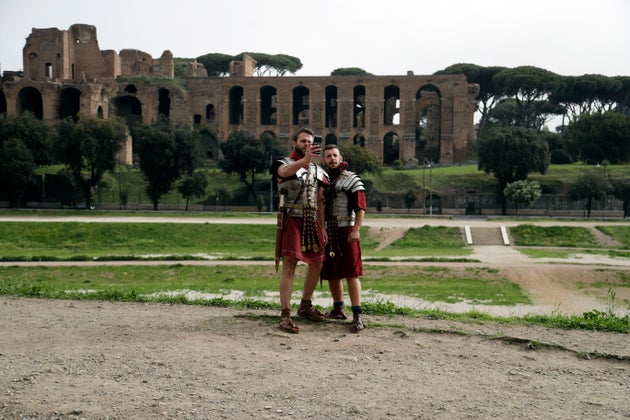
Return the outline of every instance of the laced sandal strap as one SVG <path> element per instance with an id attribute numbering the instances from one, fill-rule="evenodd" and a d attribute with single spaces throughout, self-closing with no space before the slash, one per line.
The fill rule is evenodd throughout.
<path id="1" fill-rule="evenodd" d="M 299 327 L 293 323 L 292 319 L 289 317 L 283 317 L 280 322 L 279 324 L 279 328 L 285 332 L 294 333 L 294 334 L 299 332 Z"/>
<path id="2" fill-rule="evenodd" d="M 362 331 L 365 327 L 362 318 L 360 314 L 355 314 L 353 318 L 353 320 L 350 326 L 350 332 L 354 333 L 358 333 Z"/>

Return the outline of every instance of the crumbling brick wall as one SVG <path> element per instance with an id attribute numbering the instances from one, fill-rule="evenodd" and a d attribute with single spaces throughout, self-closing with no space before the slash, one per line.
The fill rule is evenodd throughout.
<path id="1" fill-rule="evenodd" d="M 35 104 L 44 120 L 54 121 L 60 117 L 60 92 L 70 88 L 79 90 L 79 104 L 64 107 L 103 116 L 120 115 L 130 124 L 154 122 L 162 114 L 177 122 L 188 124 L 220 142 L 225 140 L 232 131 L 246 130 L 258 137 L 267 132 L 281 139 L 287 139 L 301 124 L 307 124 L 329 141 L 342 145 L 362 144 L 381 159 L 394 157 L 405 163 L 426 159 L 418 154 L 419 126 L 423 114 L 432 120 L 423 128 L 436 144 L 427 156 L 433 161 L 446 163 L 467 161 L 472 158 L 474 134 L 473 127 L 474 101 L 478 91 L 478 85 L 468 84 L 465 75 L 415 75 L 411 72 L 397 76 L 253 77 L 256 61 L 247 55 L 230 65 L 230 77 L 206 77 L 207 73 L 195 61 L 189 65 L 189 78 L 184 82 L 165 83 L 162 79 L 174 79 L 174 55 L 167 49 L 158 60 L 139 50 L 100 51 L 94 26 L 77 24 L 64 31 L 56 29 L 33 29 L 24 48 L 24 75 L 22 79 L 3 82 L 0 94 L 4 96 L 7 112 L 18 113 L 29 109 L 29 104 L 20 99 L 23 88 L 35 89 L 41 97 L 41 104 Z M 158 76 L 153 83 L 139 82 L 133 79 L 117 79 L 118 76 Z M 430 112 L 422 111 L 429 106 L 434 107 Z M 215 149 L 210 155 L 218 157 Z"/>

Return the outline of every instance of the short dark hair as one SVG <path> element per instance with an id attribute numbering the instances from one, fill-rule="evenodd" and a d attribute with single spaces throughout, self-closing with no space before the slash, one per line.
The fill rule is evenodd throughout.
<path id="1" fill-rule="evenodd" d="M 306 133 L 312 136 L 314 135 L 314 131 L 309 128 L 305 127 L 301 127 L 294 133 L 291 139 L 291 141 L 297 141 L 298 136 L 302 133 Z"/>
<path id="2" fill-rule="evenodd" d="M 331 143 L 326 145 L 325 144 L 324 151 L 337 148 L 336 149 L 340 150 L 337 144 Z"/>

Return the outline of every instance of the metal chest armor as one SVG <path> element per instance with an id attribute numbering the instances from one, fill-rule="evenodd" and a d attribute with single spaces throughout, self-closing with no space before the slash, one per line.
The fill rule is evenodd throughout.
<path id="1" fill-rule="evenodd" d="M 296 172 L 295 177 L 287 178 L 278 184 L 278 190 L 285 189 L 286 193 L 284 199 L 284 207 L 291 210 L 289 214 L 292 217 L 303 217 L 304 213 L 304 207 L 309 207 L 314 210 L 317 205 L 318 182 L 323 182 L 327 175 L 324 170 L 311 163 L 308 168 L 301 168 Z M 289 164 L 296 161 L 287 157 L 280 160 L 283 164 Z"/>
<path id="2" fill-rule="evenodd" d="M 349 208 L 349 198 L 350 194 L 359 191 L 366 191 L 363 183 L 359 176 L 352 172 L 346 170 L 342 172 L 334 183 L 333 186 L 338 192 L 334 202 L 334 216 L 337 220 L 337 226 L 341 227 L 354 226 L 356 215 L 353 209 Z"/>

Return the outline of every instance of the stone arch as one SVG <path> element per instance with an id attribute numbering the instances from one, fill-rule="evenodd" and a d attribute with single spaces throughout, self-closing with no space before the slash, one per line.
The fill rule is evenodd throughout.
<path id="1" fill-rule="evenodd" d="M 20 90 L 18 94 L 17 103 L 17 108 L 19 113 L 29 112 L 33 113 L 35 117 L 39 119 L 43 119 L 43 102 L 41 92 L 37 89 L 31 86 L 27 86 Z"/>
<path id="2" fill-rule="evenodd" d="M 335 134 L 331 133 L 326 135 L 324 141 L 324 145 L 333 144 L 338 144 L 338 140 Z"/>
<path id="3" fill-rule="evenodd" d="M 366 90 L 365 86 L 361 85 L 356 85 L 353 90 L 353 128 L 365 128 L 365 115 L 366 105 L 365 100 L 366 94 Z"/>
<path id="4" fill-rule="evenodd" d="M 134 94 L 137 93 L 137 87 L 133 84 L 129 84 L 125 86 L 124 90 L 125 92 Z"/>
<path id="5" fill-rule="evenodd" d="M 338 108 L 337 104 L 338 100 L 338 90 L 336 86 L 329 85 L 325 87 L 325 128 L 333 128 L 337 127 L 337 118 Z"/>
<path id="6" fill-rule="evenodd" d="M 99 119 L 103 119 L 104 117 L 103 108 L 100 104 L 97 108 L 96 114 Z"/>
<path id="7" fill-rule="evenodd" d="M 168 118 L 170 115 L 171 102 L 170 95 L 170 91 L 165 88 L 160 88 L 158 95 L 158 114 Z"/>
<path id="8" fill-rule="evenodd" d="M 383 163 L 386 165 L 392 165 L 395 161 L 400 159 L 400 139 L 397 133 L 391 131 L 384 135 L 383 144 Z"/>
<path id="9" fill-rule="evenodd" d="M 435 85 L 424 85 L 416 92 L 416 120 L 415 124 L 416 140 L 416 151 L 415 156 L 421 162 L 428 161 L 435 162 L 439 161 L 441 150 L 441 92 Z"/>
<path id="10" fill-rule="evenodd" d="M 72 118 L 75 123 L 78 119 L 78 114 L 80 111 L 80 100 L 82 93 L 78 89 L 70 87 L 71 88 L 65 88 L 60 91 L 58 99 L 58 111 L 59 119 L 63 119 L 68 117 Z"/>
<path id="11" fill-rule="evenodd" d="M 205 153 L 205 159 L 212 161 L 216 161 L 220 158 L 220 153 L 219 142 L 217 138 L 211 131 L 206 129 L 202 129 L 199 133 L 200 137 L 200 141 L 202 146 Z"/>
<path id="12" fill-rule="evenodd" d="M 353 145 L 358 145 L 361 147 L 365 147 L 366 143 L 365 137 L 361 134 L 356 134 L 353 138 Z"/>
<path id="13" fill-rule="evenodd" d="M 425 193 L 424 200 L 424 204 L 425 214 L 442 214 L 442 201 L 441 196 L 433 192 Z"/>
<path id="14" fill-rule="evenodd" d="M 128 127 L 131 128 L 138 124 L 142 124 L 142 104 L 135 96 L 118 96 L 111 102 L 114 107 L 114 115 L 118 116 L 124 119 Z"/>
<path id="15" fill-rule="evenodd" d="M 383 123 L 385 126 L 398 125 L 400 124 L 400 88 L 395 85 L 389 85 L 384 88 L 384 110 L 383 115 L 384 119 Z"/>
<path id="16" fill-rule="evenodd" d="M 243 120 L 243 101 L 244 91 L 243 87 L 239 86 L 233 86 L 229 91 L 229 124 L 234 125 L 238 125 L 242 124 Z"/>
<path id="17" fill-rule="evenodd" d="M 310 123 L 310 92 L 308 88 L 304 86 L 298 86 L 293 89 L 293 124 L 301 126 L 308 126 Z"/>
<path id="18" fill-rule="evenodd" d="M 209 104 L 207 105 L 206 106 L 205 113 L 206 119 L 208 122 L 212 122 L 215 120 L 216 116 L 216 109 L 214 105 L 213 104 Z"/>
<path id="19" fill-rule="evenodd" d="M 260 135 L 260 139 L 261 141 L 267 139 L 271 140 L 271 141 L 279 139 L 278 138 L 278 136 L 274 131 L 270 130 L 264 130 Z"/>
<path id="20" fill-rule="evenodd" d="M 277 89 L 272 86 L 266 85 L 261 87 L 259 91 L 260 99 L 260 121 L 262 125 L 276 125 L 277 123 L 276 117 L 277 113 Z"/>

